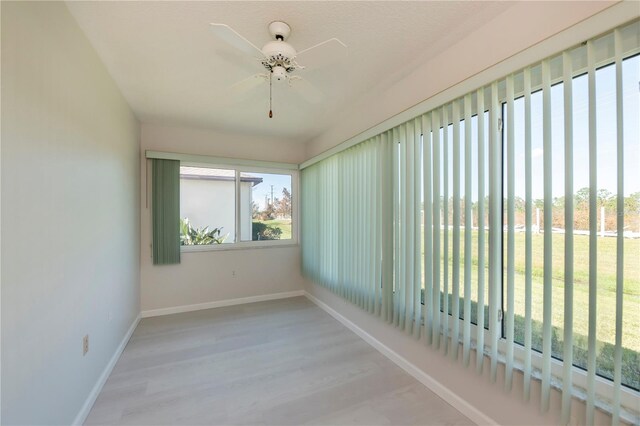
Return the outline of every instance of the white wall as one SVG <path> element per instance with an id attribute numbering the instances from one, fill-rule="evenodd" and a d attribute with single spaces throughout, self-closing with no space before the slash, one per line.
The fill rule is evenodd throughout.
<path id="1" fill-rule="evenodd" d="M 209 227 L 210 231 L 216 228 L 221 228 L 221 236 L 228 235 L 225 239 L 225 243 L 233 243 L 235 236 L 235 181 L 230 181 L 195 179 L 180 179 L 180 218 L 188 218 L 194 228 L 200 228 Z"/>
<path id="2" fill-rule="evenodd" d="M 139 129 L 137 121 L 101 62 L 63 3 L 1 2 L 2 79 L 1 182 L 2 207 L 1 312 L 2 424 L 68 424 L 73 421 L 139 312 Z M 90 335 L 90 351 L 82 356 L 82 337 Z"/>
<path id="3" fill-rule="evenodd" d="M 150 169 L 142 158 L 141 163 L 142 188 L 141 231 L 141 308 L 145 311 L 298 290 L 302 290 L 302 278 L 300 272 L 300 246 L 275 247 L 252 249 L 182 253 L 180 265 L 153 266 L 151 259 L 151 217 L 147 196 L 150 183 L 147 179 Z M 304 145 L 282 142 L 275 138 L 259 138 L 199 129 L 175 127 L 153 124 L 143 124 L 141 132 L 141 154 L 143 158 L 145 150 L 162 151 L 256 160 L 297 163 L 304 159 Z"/>

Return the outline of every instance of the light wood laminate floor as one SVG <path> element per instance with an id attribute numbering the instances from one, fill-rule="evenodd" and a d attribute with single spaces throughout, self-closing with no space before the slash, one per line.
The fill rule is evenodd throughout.
<path id="1" fill-rule="evenodd" d="M 325 312 L 303 297 L 292 298 L 143 319 L 139 324 L 86 420 L 86 424 L 139 424 L 298 425 L 302 424 L 345 425 L 357 424 L 376 425 L 426 424 L 435 425 L 466 425 L 472 422 Z"/>

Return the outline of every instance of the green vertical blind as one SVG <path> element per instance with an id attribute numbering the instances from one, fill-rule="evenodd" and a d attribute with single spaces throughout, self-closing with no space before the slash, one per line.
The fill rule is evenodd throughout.
<path id="1" fill-rule="evenodd" d="M 301 170 L 303 271 L 307 276 L 414 337 L 481 373 L 488 357 L 488 377 L 497 382 L 500 364 L 506 372 L 500 376 L 507 391 L 513 388 L 515 369 L 523 372 L 523 399 L 530 399 L 533 379 L 540 381 L 540 409 L 548 410 L 553 386 L 562 390 L 562 424 L 570 423 L 572 396 L 586 395 L 586 411 L 580 419 L 592 425 L 596 407 L 610 407 L 615 425 L 622 417 L 637 422 L 640 350 L 637 312 L 627 309 L 640 301 L 640 247 L 640 208 L 632 203 L 640 192 L 640 139 L 638 132 L 640 61 L 640 26 L 637 21 L 511 74 Z M 612 212 L 606 223 L 602 198 L 610 184 Z M 599 258 L 613 259 L 613 265 L 605 265 Z M 611 342 L 602 330 L 611 329 Z"/>
<path id="2" fill-rule="evenodd" d="M 179 230 L 180 218 L 180 160 L 152 159 L 152 249 L 153 264 L 159 265 L 180 263 L 180 234 Z"/>

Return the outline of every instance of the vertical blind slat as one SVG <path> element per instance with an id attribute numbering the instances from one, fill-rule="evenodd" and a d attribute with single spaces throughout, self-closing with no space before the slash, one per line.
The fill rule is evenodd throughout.
<path id="1" fill-rule="evenodd" d="M 358 269 L 360 256 L 359 249 L 359 229 L 357 221 L 359 204 L 357 187 L 358 165 L 359 167 L 358 160 L 359 157 L 357 152 L 359 147 L 355 147 L 351 152 L 351 169 L 350 167 L 351 181 L 350 187 L 351 193 L 351 208 L 352 208 L 350 229 L 352 230 L 352 257 L 353 261 L 350 263 L 352 276 L 350 288 L 352 289 L 352 303 L 359 305 L 359 299 Z"/>
<path id="2" fill-rule="evenodd" d="M 623 121 L 622 44 L 620 30 L 616 28 L 614 35 L 616 78 L 616 123 L 617 153 L 617 204 L 616 209 L 617 213 L 616 264 L 616 317 L 615 322 L 616 326 L 614 360 L 614 370 L 613 425 L 619 424 L 620 420 L 619 416 L 622 372 L 621 373 L 622 361 L 623 303 L 624 281 L 624 164 L 624 132 Z"/>
<path id="3" fill-rule="evenodd" d="M 369 313 L 373 313 L 373 299 L 372 294 L 374 290 L 372 284 L 375 271 L 374 264 L 372 261 L 372 257 L 375 250 L 375 240 L 374 236 L 375 224 L 375 203 L 374 180 L 374 152 L 368 147 L 375 143 L 375 137 L 367 143 L 366 150 L 365 174 L 366 178 L 363 185 L 364 189 L 364 202 L 363 204 L 364 214 L 370 214 L 370 220 L 362 220 L 363 224 L 363 231 L 365 234 L 365 241 L 366 259 L 364 271 L 365 277 L 364 294 L 366 309 Z"/>
<path id="4" fill-rule="evenodd" d="M 485 121 L 484 88 L 477 89 L 477 111 L 478 149 L 478 257 L 478 272 L 477 305 L 477 331 L 476 342 L 477 340 L 476 364 L 477 372 L 482 374 L 484 359 L 484 340 L 485 324 L 484 306 L 485 254 L 485 219 L 484 210 L 485 188 Z"/>
<path id="5" fill-rule="evenodd" d="M 363 229 L 365 234 L 366 248 L 365 266 L 364 273 L 365 273 L 364 294 L 366 309 L 369 313 L 374 313 L 374 296 L 375 290 L 373 286 L 374 277 L 376 272 L 376 265 L 373 260 L 373 255 L 376 249 L 376 240 L 375 236 L 376 224 L 376 208 L 375 177 L 376 172 L 375 163 L 375 150 L 373 147 L 376 141 L 376 136 L 369 140 L 365 146 L 366 153 L 365 172 L 366 178 L 364 184 L 365 191 L 363 208 L 366 214 L 369 213 L 369 220 L 363 222 Z"/>
<path id="6" fill-rule="evenodd" d="M 358 251 L 362 253 L 362 257 L 358 263 L 358 282 L 360 290 L 358 296 L 358 300 L 361 308 L 367 310 L 366 294 L 367 276 L 366 266 L 367 262 L 367 238 L 364 220 L 358 219 L 363 217 L 365 202 L 364 198 L 368 172 L 366 170 L 367 158 L 370 154 L 363 143 L 359 153 L 358 151 L 359 167 L 357 179 L 358 184 L 357 188 L 358 212 L 356 216 L 358 220 L 357 224 L 360 235 L 358 239 L 359 244 Z"/>
<path id="7" fill-rule="evenodd" d="M 459 101 L 453 101 L 453 204 L 453 237 L 452 282 L 452 321 L 451 344 L 452 348 L 451 355 L 453 359 L 457 359 L 459 339 L 459 319 L 460 317 L 459 306 L 460 263 L 460 161 L 460 120 Z"/>
<path id="8" fill-rule="evenodd" d="M 543 412 L 547 411 L 549 406 L 550 390 L 551 346 L 552 320 L 552 206 L 553 202 L 552 191 L 552 155 L 551 124 L 551 103 L 550 68 L 548 60 L 544 60 L 541 66 L 542 70 L 543 122 L 543 162 L 544 210 L 544 239 L 543 244 L 544 248 L 543 297 L 543 320 L 542 369 L 541 408 Z"/>
<path id="9" fill-rule="evenodd" d="M 442 220 L 443 224 L 442 233 L 442 259 L 441 263 L 442 267 L 442 288 L 441 319 L 443 342 L 438 342 L 437 348 L 443 343 L 445 355 L 448 350 L 449 329 L 448 325 L 449 275 L 448 265 L 449 263 L 449 212 L 448 208 L 449 190 L 449 132 L 448 125 L 449 121 L 448 112 L 448 104 L 442 107 L 442 120 L 443 136 L 442 145 L 443 155 L 442 162 L 443 166 L 442 177 L 442 186 L 443 190 L 442 201 Z"/>
<path id="10" fill-rule="evenodd" d="M 385 226 L 385 238 L 383 239 L 384 247 L 384 268 L 383 293 L 384 301 L 383 306 L 385 310 L 385 320 L 390 323 L 393 318 L 393 275 L 394 271 L 393 262 L 393 226 Z M 389 224 L 393 223 L 393 198 L 392 194 L 393 190 L 392 164 L 390 165 L 388 161 L 384 161 L 384 173 L 383 180 L 385 190 L 383 194 L 384 198 L 383 206 L 384 208 L 384 223 Z M 383 146 L 384 158 L 393 158 L 392 151 L 392 145 L 389 132 L 382 134 L 383 140 Z"/>
<path id="11" fill-rule="evenodd" d="M 506 80 L 507 114 L 507 139 L 506 144 L 507 166 L 507 207 L 508 211 L 507 216 L 508 227 L 507 234 L 507 287 L 506 294 L 507 298 L 506 315 L 506 355 L 505 378 L 505 390 L 510 391 L 512 386 L 513 363 L 514 349 L 514 317 L 515 261 L 515 177 L 515 132 L 514 127 L 515 123 L 514 114 L 514 75 L 509 75 Z"/>
<path id="12" fill-rule="evenodd" d="M 424 171 L 423 176 L 424 210 L 424 235 L 424 251 L 425 275 L 424 305 L 425 315 L 424 319 L 425 331 L 425 343 L 432 344 L 433 334 L 432 326 L 433 322 L 433 314 L 431 301 L 433 282 L 433 211 L 431 207 L 433 202 L 432 169 L 432 119 L 431 114 L 425 114 L 422 116 L 423 150 L 423 167 Z"/>
<path id="13" fill-rule="evenodd" d="M 350 300 L 349 284 L 351 277 L 350 278 L 351 250 L 351 242 L 352 236 L 350 235 L 350 197 L 351 193 L 349 189 L 350 181 L 350 175 L 351 165 L 349 160 L 351 153 L 347 152 L 342 162 L 343 164 L 343 177 L 345 182 L 342 195 L 344 218 L 344 225 L 343 229 L 345 232 L 345 257 L 343 273 L 344 271 L 344 279 L 341 284 L 342 290 L 344 297 Z"/>
<path id="14" fill-rule="evenodd" d="M 398 151 L 398 143 L 397 128 L 394 128 L 391 133 L 392 155 L 392 161 L 393 169 L 392 173 L 393 183 L 393 203 L 394 211 L 393 215 L 394 231 L 394 275 L 393 280 L 394 284 L 393 301 L 393 322 L 396 327 L 399 323 L 399 298 L 398 294 L 400 269 L 400 239 L 399 210 L 399 188 L 398 175 L 399 171 L 398 164 L 399 160 Z"/>
<path id="15" fill-rule="evenodd" d="M 464 317 L 463 338 L 463 361 L 465 366 L 469 366 L 470 357 L 471 335 L 471 279 L 472 261 L 471 257 L 472 217 L 472 212 L 471 208 L 472 204 L 472 187 L 471 140 L 471 94 L 467 94 L 464 99 L 464 104 L 465 158 L 464 164 L 465 176 L 465 227 L 464 264 L 464 306 L 463 313 Z"/>
<path id="16" fill-rule="evenodd" d="M 498 95 L 498 82 L 493 82 L 490 87 L 490 127 L 489 150 L 489 221 L 489 325 L 490 339 L 491 380 L 495 381 L 497 377 L 498 347 L 498 341 L 501 336 L 501 323 L 498 318 L 500 307 L 501 263 L 502 256 L 501 249 L 501 224 L 502 194 L 500 174 L 501 166 L 501 139 L 499 129 L 499 123 L 500 117 Z"/>
<path id="17" fill-rule="evenodd" d="M 433 322 L 432 326 L 433 340 L 433 345 L 439 348 L 440 334 L 440 266 L 441 262 L 440 245 L 441 223 L 440 213 L 441 205 L 441 192 L 440 165 L 441 161 L 440 146 L 440 115 L 438 110 L 434 110 L 432 114 L 433 178 L 433 224 L 434 228 L 433 237 L 433 287 L 432 302 Z"/>
<path id="18" fill-rule="evenodd" d="M 572 85 L 572 66 L 571 57 L 566 51 L 563 55 L 564 120 L 565 168 L 565 249 L 564 254 L 565 258 L 564 307 L 564 315 L 563 388 L 562 401 L 561 424 L 569 424 L 571 410 L 572 382 L 573 342 L 573 225 L 574 218 L 573 193 L 573 112 L 572 98 L 573 94 Z"/>
<path id="19" fill-rule="evenodd" d="M 403 126 L 405 128 L 406 160 L 406 166 L 405 218 L 405 237 L 404 241 L 405 249 L 405 263 L 406 267 L 405 280 L 405 331 L 412 334 L 413 328 L 413 294 L 414 260 L 415 257 L 413 253 L 414 243 L 414 199 L 413 195 L 414 191 L 414 171 L 413 166 L 414 162 L 413 123 L 410 121 Z"/>
<path id="20" fill-rule="evenodd" d="M 587 381 L 587 394 L 586 421 L 588 425 L 594 425 L 595 407 L 596 337 L 597 273 L 597 160 L 596 107 L 595 103 L 596 97 L 595 62 L 593 42 L 588 40 L 587 46 L 588 81 L 589 117 L 589 309 L 588 334 Z"/>
<path id="21" fill-rule="evenodd" d="M 352 159 L 353 163 L 352 172 L 352 196 L 353 202 L 352 229 L 354 233 L 354 240 L 353 244 L 354 248 L 354 261 L 352 265 L 353 273 L 353 301 L 357 306 L 362 307 L 361 300 L 361 285 L 360 270 L 362 254 L 361 246 L 362 242 L 360 225 L 357 220 L 360 214 L 360 203 L 359 179 L 362 159 L 359 153 L 361 146 L 356 146 L 352 151 Z"/>
<path id="22" fill-rule="evenodd" d="M 354 152 L 354 162 L 356 166 L 354 169 L 354 184 L 355 212 L 354 229 L 356 232 L 355 244 L 356 250 L 355 277 L 355 299 L 357 304 L 360 308 L 364 308 L 363 299 L 363 270 L 362 266 L 364 261 L 365 252 L 364 251 L 364 242 L 362 228 L 362 222 L 358 218 L 362 217 L 362 197 L 363 193 L 362 189 L 363 175 L 363 165 L 365 152 L 361 144 Z"/>
<path id="23" fill-rule="evenodd" d="M 382 205 L 382 196 L 384 189 L 381 182 L 382 170 L 382 165 L 380 151 L 382 148 L 382 135 L 377 135 L 375 144 L 374 160 L 372 164 L 376 171 L 374 184 L 372 190 L 375 195 L 374 213 L 375 221 L 374 240 L 375 238 L 375 249 L 372 256 L 372 262 L 375 269 L 375 273 L 371 284 L 373 287 L 373 313 L 377 316 L 381 316 L 381 288 L 383 263 L 382 258 L 382 240 L 383 231 L 381 227 Z"/>
<path id="24" fill-rule="evenodd" d="M 525 314 L 524 337 L 525 356 L 524 363 L 524 398 L 527 402 L 530 398 L 532 337 L 532 138 L 531 127 L 532 123 L 531 116 L 531 68 L 525 68 L 523 72 L 525 111 L 525 220 Z"/>
<path id="25" fill-rule="evenodd" d="M 347 261 L 345 265 L 345 270 L 347 277 L 343 286 L 349 301 L 353 302 L 352 282 L 353 280 L 352 274 L 353 260 L 353 227 L 352 192 L 351 188 L 352 182 L 352 172 L 353 168 L 352 159 L 352 150 L 350 150 L 345 158 L 346 168 L 346 183 L 345 188 L 346 224 L 347 233 L 351 234 L 347 240 L 347 249 L 346 253 Z"/>
<path id="26" fill-rule="evenodd" d="M 422 181 L 420 173 L 421 169 L 421 120 L 417 117 L 414 121 L 414 174 L 415 184 L 413 197 L 415 201 L 414 206 L 414 262 L 415 266 L 414 271 L 414 337 L 419 339 L 420 335 L 422 312 L 421 293 L 422 283 L 422 263 L 421 237 L 422 233 L 421 228 L 421 204 L 419 201 L 421 197 Z"/>

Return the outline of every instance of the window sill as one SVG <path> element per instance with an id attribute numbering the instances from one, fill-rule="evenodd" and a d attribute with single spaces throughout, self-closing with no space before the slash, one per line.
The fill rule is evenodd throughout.
<path id="1" fill-rule="evenodd" d="M 295 240 L 287 240 L 278 242 L 272 241 L 268 242 L 250 241 L 230 244 L 208 245 L 186 246 L 181 246 L 181 253 L 212 252 L 221 251 L 247 250 L 277 248 L 285 248 L 298 247 L 299 245 Z"/>
<path id="2" fill-rule="evenodd" d="M 626 386 L 621 386 L 621 395 L 620 418 L 625 422 L 631 424 L 637 424 L 640 413 L 637 409 L 637 401 L 640 396 L 640 392 Z M 609 415 L 613 414 L 612 400 L 613 390 L 613 381 L 596 375 L 595 382 L 595 407 Z M 586 403 L 587 372 L 574 365 L 572 369 L 572 397 L 579 401 Z M 563 362 L 552 357 L 551 362 L 551 387 L 562 393 Z M 532 380 L 542 381 L 542 353 L 535 351 L 531 351 L 531 374 Z M 513 366 L 514 370 L 524 374 L 525 348 L 517 343 L 514 347 L 514 361 Z M 507 342 L 505 338 L 499 338 L 498 343 L 498 363 L 506 366 L 506 348 Z M 483 352 L 485 358 L 491 358 L 491 351 L 489 345 L 485 344 Z M 471 339 L 469 348 L 478 351 L 477 343 L 475 339 Z M 449 334 L 448 338 L 451 338 L 453 317 L 448 320 Z M 477 335 L 476 325 L 471 323 L 471 336 Z M 490 331 L 485 328 L 485 343 L 490 341 Z M 459 333 L 459 344 L 462 348 L 463 335 Z M 421 321 L 421 327 L 424 327 L 424 316 Z M 441 324 L 441 339 L 444 331 Z M 462 319 L 459 326 L 463 327 Z"/>

